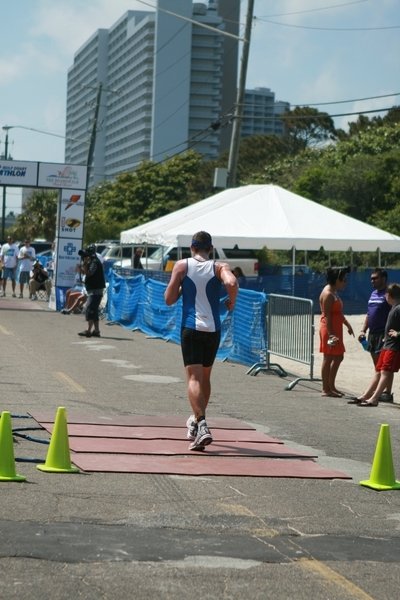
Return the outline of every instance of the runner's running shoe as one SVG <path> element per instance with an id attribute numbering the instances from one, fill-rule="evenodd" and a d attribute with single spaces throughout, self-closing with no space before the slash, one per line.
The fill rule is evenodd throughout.
<path id="1" fill-rule="evenodd" d="M 198 432 L 198 425 L 193 414 L 188 419 L 186 423 L 187 429 L 188 427 L 187 435 L 187 439 L 191 440 L 195 440 Z"/>
<path id="2" fill-rule="evenodd" d="M 213 439 L 205 420 L 202 420 L 198 425 L 198 432 L 196 438 L 189 446 L 189 450 L 200 451 L 204 449 L 208 445 L 212 443 Z"/>

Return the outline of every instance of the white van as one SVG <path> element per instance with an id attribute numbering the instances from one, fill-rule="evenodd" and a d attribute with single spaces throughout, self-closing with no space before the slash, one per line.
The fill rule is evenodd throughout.
<path id="1" fill-rule="evenodd" d="M 256 250 L 235 248 L 233 249 L 224 248 L 224 249 L 214 247 L 214 258 L 219 261 L 228 263 L 231 268 L 240 267 L 246 276 L 257 276 L 259 264 Z M 187 258 L 191 256 L 190 247 L 183 247 L 179 248 L 175 246 L 166 247 L 161 246 L 148 256 L 146 268 L 152 270 L 164 270 L 166 266 L 169 270 L 174 262 L 182 258 Z"/>
<path id="2" fill-rule="evenodd" d="M 115 266 L 121 266 L 121 255 L 122 257 L 122 266 L 128 268 L 132 267 L 135 248 L 140 247 L 144 249 L 141 261 L 144 268 L 151 268 L 145 266 L 147 259 L 159 246 L 153 245 L 142 245 L 138 244 L 134 246 L 132 245 L 111 244 L 104 249 L 102 253 L 103 265 L 107 266 L 111 266 L 115 264 Z"/>

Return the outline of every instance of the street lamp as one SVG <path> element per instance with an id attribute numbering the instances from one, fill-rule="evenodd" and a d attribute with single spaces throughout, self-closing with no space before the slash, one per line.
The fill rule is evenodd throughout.
<path id="1" fill-rule="evenodd" d="M 6 186 L 3 186 L 2 212 L 1 235 L 2 242 L 5 240 L 5 229 L 6 207 Z M 4 154 L 4 160 L 8 160 L 8 130 L 13 127 L 8 125 L 2 127 L 3 130 L 6 131 L 5 143 Z"/>

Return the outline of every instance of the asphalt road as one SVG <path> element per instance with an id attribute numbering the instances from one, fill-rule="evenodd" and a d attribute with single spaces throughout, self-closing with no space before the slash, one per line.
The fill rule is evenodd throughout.
<path id="1" fill-rule="evenodd" d="M 325 480 L 239 477 L 196 477 L 130 474 L 52 474 L 40 472 L 32 460 L 46 459 L 47 445 L 18 437 L 14 446 L 17 472 L 26 476 L 26 483 L 0 483 L 0 598 L 9 599 L 172 599 L 287 599 L 306 600 L 394 599 L 399 597 L 400 571 L 400 491 L 376 492 L 357 483 L 369 477 L 380 423 L 390 424 L 393 462 L 400 477 L 400 413 L 397 405 L 383 405 L 365 410 L 347 404 L 347 399 L 321 398 L 319 382 L 301 382 L 291 391 L 285 391 L 287 381 L 273 374 L 246 375 L 246 366 L 216 362 L 213 374 L 213 390 L 209 416 L 239 418 L 295 447 L 317 450 L 319 463 L 349 473 L 351 480 Z M 76 333 L 85 327 L 82 316 L 64 316 L 45 309 L 45 304 L 0 297 L 1 411 L 11 411 L 13 427 L 36 426 L 26 415 L 32 411 L 55 411 L 60 406 L 90 415 L 117 416 L 137 414 L 189 416 L 179 347 L 102 322 L 102 338 L 96 341 L 79 338 Z M 48 440 L 46 432 L 30 430 L 30 437 Z M 357 374 L 357 354 L 348 366 Z"/>

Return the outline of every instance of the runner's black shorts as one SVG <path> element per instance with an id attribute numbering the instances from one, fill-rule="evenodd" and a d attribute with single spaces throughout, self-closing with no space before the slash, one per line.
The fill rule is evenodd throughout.
<path id="1" fill-rule="evenodd" d="M 207 332 L 199 331 L 187 328 L 182 328 L 181 333 L 181 346 L 184 366 L 195 365 L 200 364 L 205 367 L 210 367 L 213 365 L 219 347 L 220 339 L 220 331 L 212 332 Z"/>

